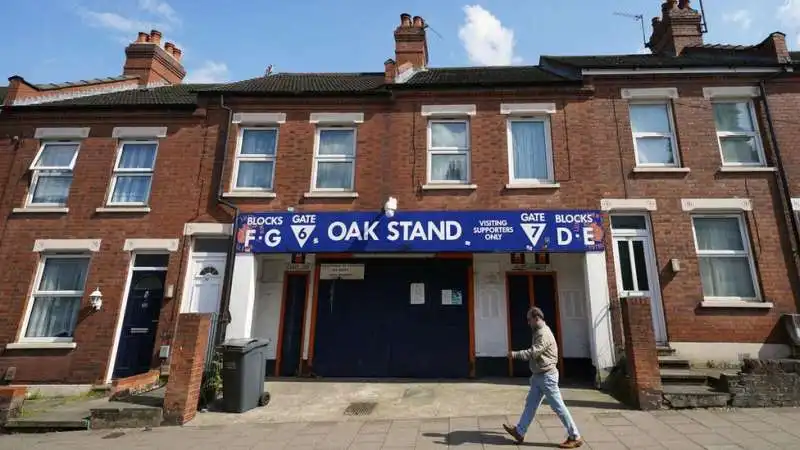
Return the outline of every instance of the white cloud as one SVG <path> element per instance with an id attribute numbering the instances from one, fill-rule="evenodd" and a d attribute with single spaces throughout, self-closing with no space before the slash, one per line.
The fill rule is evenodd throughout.
<path id="1" fill-rule="evenodd" d="M 800 29 L 800 0 L 785 0 L 782 6 L 778 7 L 777 16 L 784 26 L 796 33 L 796 41 L 799 46 L 800 44 L 800 33 L 798 33 L 798 29 Z"/>
<path id="2" fill-rule="evenodd" d="M 207 60 L 199 68 L 189 71 L 187 76 L 184 82 L 191 83 L 217 83 L 229 81 L 230 72 L 226 64 L 222 62 L 218 62 Z"/>
<path id="3" fill-rule="evenodd" d="M 752 24 L 753 20 L 752 16 L 749 10 L 741 9 L 739 10 L 733 11 L 723 14 L 723 21 L 729 23 L 738 25 L 741 29 L 745 30 L 749 29 Z"/>
<path id="4" fill-rule="evenodd" d="M 469 60 L 474 64 L 481 65 L 508 65 L 521 62 L 521 58 L 514 55 L 514 31 L 503 26 L 499 19 L 490 12 L 479 5 L 468 5 L 463 8 L 465 13 L 465 21 L 459 29 L 458 35 L 468 55 Z"/>
<path id="5" fill-rule="evenodd" d="M 91 25 L 96 27 L 107 28 L 116 31 L 130 34 L 151 29 L 158 26 L 158 24 L 129 18 L 123 16 L 115 13 L 107 12 L 82 11 L 81 16 Z"/>
<path id="6" fill-rule="evenodd" d="M 180 19 L 175 11 L 167 2 L 156 0 L 139 0 L 139 7 L 143 10 L 162 17 L 168 21 L 174 23 L 179 23 Z"/>

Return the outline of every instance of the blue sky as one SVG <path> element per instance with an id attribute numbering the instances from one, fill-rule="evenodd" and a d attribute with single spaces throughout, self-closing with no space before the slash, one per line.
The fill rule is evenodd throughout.
<path id="1" fill-rule="evenodd" d="M 541 54 L 582 54 L 635 53 L 643 51 L 639 22 L 612 13 L 644 14 L 648 37 L 650 19 L 659 13 L 661 0 L 407 0 L 403 2 L 340 0 L 249 1 L 167 0 L 30 0 L 6 4 L 3 14 L 8 45 L 0 46 L 0 76 L 20 75 L 35 83 L 56 82 L 120 75 L 123 62 L 125 45 L 136 38 L 137 31 L 161 30 L 165 39 L 182 47 L 188 82 L 219 82 L 260 76 L 271 63 L 277 72 L 383 71 L 383 60 L 394 55 L 393 31 L 402 12 L 423 16 L 436 33 L 428 33 L 431 66 L 535 64 Z M 741 44 L 757 43 L 771 31 L 785 31 L 791 49 L 800 49 L 800 0 L 704 0 L 709 30 L 706 42 Z"/>

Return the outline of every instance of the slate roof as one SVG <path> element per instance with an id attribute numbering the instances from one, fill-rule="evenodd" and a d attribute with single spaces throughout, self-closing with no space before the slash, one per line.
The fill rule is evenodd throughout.
<path id="1" fill-rule="evenodd" d="M 555 83 L 575 80 L 568 78 L 546 70 L 538 66 L 490 66 L 484 67 L 434 68 L 416 73 L 407 82 L 396 85 L 400 87 L 407 86 L 418 87 L 448 85 L 491 85 L 514 84 L 547 83 Z"/>
<path id="2" fill-rule="evenodd" d="M 215 87 L 215 84 L 181 84 L 177 85 L 149 88 L 138 88 L 124 91 L 94 95 L 31 105 L 35 107 L 60 107 L 71 106 L 82 107 L 99 106 L 104 107 L 127 106 L 152 106 L 156 105 L 171 106 L 195 105 L 197 98 L 195 91 Z"/>
<path id="3" fill-rule="evenodd" d="M 258 93 L 287 94 L 293 94 L 310 92 L 319 93 L 350 93 L 376 91 L 382 88 L 384 83 L 384 72 L 378 73 L 280 73 L 217 86 L 209 89 L 203 90 L 215 92 Z"/>
<path id="4" fill-rule="evenodd" d="M 722 52 L 692 53 L 677 57 L 648 54 L 576 56 L 541 56 L 542 63 L 546 66 L 548 62 L 575 67 L 581 69 L 595 69 L 606 68 L 623 69 L 646 68 L 674 68 L 707 67 L 776 67 L 780 66 L 775 60 L 761 57 Z"/>

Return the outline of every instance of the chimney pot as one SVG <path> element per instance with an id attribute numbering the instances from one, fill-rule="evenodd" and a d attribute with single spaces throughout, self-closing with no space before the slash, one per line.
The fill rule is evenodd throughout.
<path id="1" fill-rule="evenodd" d="M 411 25 L 411 15 L 407 13 L 402 13 L 400 16 L 400 27 L 410 27 Z"/>
<path id="2" fill-rule="evenodd" d="M 164 46 L 164 49 L 168 52 L 166 53 L 172 54 L 175 47 L 173 42 L 166 42 Z"/>
<path id="3" fill-rule="evenodd" d="M 423 28 L 424 26 L 424 20 L 419 16 L 415 16 L 413 19 L 413 23 L 414 27 L 419 28 Z"/>
<path id="4" fill-rule="evenodd" d="M 182 51 L 181 49 L 177 47 L 173 47 L 172 56 L 178 61 L 180 61 L 182 56 Z"/>
<path id="5" fill-rule="evenodd" d="M 136 43 L 144 43 L 148 42 L 149 36 L 147 33 L 143 32 L 139 32 L 137 38 Z"/>
<path id="6" fill-rule="evenodd" d="M 150 42 L 154 43 L 155 44 L 160 45 L 162 34 L 160 31 L 156 30 L 151 30 L 150 37 Z"/>
<path id="7" fill-rule="evenodd" d="M 685 8 L 691 9 L 690 4 L 690 0 L 679 0 L 678 3 L 678 8 L 681 9 L 687 9 Z"/>

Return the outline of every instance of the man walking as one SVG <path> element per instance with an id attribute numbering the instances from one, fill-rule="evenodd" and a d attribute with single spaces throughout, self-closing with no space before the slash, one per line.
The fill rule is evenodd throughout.
<path id="1" fill-rule="evenodd" d="M 515 359 L 528 360 L 532 374 L 530 381 L 530 389 L 527 396 L 524 409 L 517 426 L 503 425 L 504 430 L 513 437 L 517 443 L 522 443 L 526 433 L 544 397 L 546 397 L 551 407 L 558 416 L 568 433 L 567 440 L 560 444 L 559 448 L 576 448 L 582 446 L 583 440 L 562 398 L 558 384 L 559 380 L 559 373 L 557 368 L 558 356 L 558 348 L 556 340 L 551 330 L 545 322 L 543 312 L 538 307 L 531 307 L 527 314 L 527 319 L 533 333 L 532 346 L 528 349 L 510 352 L 510 356 Z"/>

